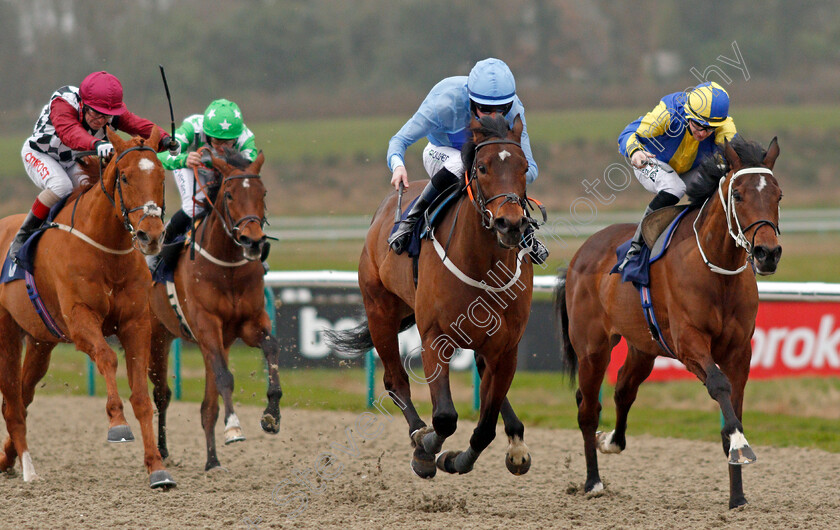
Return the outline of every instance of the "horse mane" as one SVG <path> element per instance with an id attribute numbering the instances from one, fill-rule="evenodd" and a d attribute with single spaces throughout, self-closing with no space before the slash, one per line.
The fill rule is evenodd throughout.
<path id="1" fill-rule="evenodd" d="M 83 194 L 98 184 L 101 176 L 100 172 L 99 159 L 92 156 L 81 158 L 78 162 L 80 172 L 87 177 L 85 182 L 71 192 L 67 199 L 67 203 L 74 201 L 78 196 Z M 101 171 L 104 172 L 104 167 Z"/>
<path id="2" fill-rule="evenodd" d="M 224 158 L 227 163 L 233 166 L 237 169 L 243 170 L 247 168 L 252 162 L 252 161 L 247 158 L 240 152 L 234 149 L 225 146 L 224 151 Z"/>
<path id="3" fill-rule="evenodd" d="M 717 153 L 706 157 L 701 161 L 697 178 L 687 182 L 686 191 L 692 206 L 698 206 L 711 196 L 717 192 L 720 179 L 729 172 L 729 164 L 721 154 Z M 755 167 L 760 166 L 766 155 L 766 150 L 756 142 L 747 140 L 739 136 L 735 136 L 729 143 L 739 157 L 743 167 Z"/>
<path id="4" fill-rule="evenodd" d="M 503 116 L 496 114 L 483 116 L 479 119 L 478 125 L 475 129 L 471 129 L 472 135 L 468 141 L 463 145 L 461 153 L 462 161 L 465 168 L 470 168 L 474 162 L 476 144 L 473 139 L 476 134 L 483 137 L 485 140 L 493 138 L 506 139 L 510 128 L 506 120 Z"/>

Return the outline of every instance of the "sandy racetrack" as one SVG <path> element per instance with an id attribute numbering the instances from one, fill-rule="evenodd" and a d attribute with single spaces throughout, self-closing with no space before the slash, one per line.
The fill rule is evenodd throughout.
<path id="1" fill-rule="evenodd" d="M 770 448 L 751 438 L 759 461 L 744 470 L 745 491 L 750 504 L 742 509 L 728 511 L 727 464 L 719 444 L 630 436 L 623 455 L 600 455 L 601 471 L 608 490 L 597 498 L 581 494 L 585 468 L 579 432 L 526 428 L 526 439 L 535 461 L 527 476 L 513 477 L 502 462 L 507 440 L 500 425 L 498 438 L 483 454 L 472 473 L 460 477 L 441 474 L 429 482 L 415 477 L 409 469 L 410 449 L 402 417 L 388 423 L 381 414 L 360 418 L 379 421 L 367 427 L 367 439 L 355 431 L 356 455 L 345 429 L 355 427 L 359 414 L 284 409 L 280 435 L 266 435 L 257 426 L 261 408 L 240 406 L 238 412 L 248 441 L 228 446 L 221 445 L 221 427 L 217 439 L 220 461 L 229 471 L 203 472 L 205 454 L 197 403 L 175 403 L 170 410 L 170 447 L 175 464 L 168 467 L 179 487 L 167 492 L 150 490 L 142 464 L 142 444 L 107 444 L 104 398 L 37 396 L 29 414 L 29 443 L 39 480 L 25 485 L 20 474 L 0 476 L 0 526 L 23 528 L 247 527 L 250 521 L 262 528 L 526 528 L 840 528 L 840 498 L 837 493 L 840 455 L 811 450 Z M 473 424 L 463 421 L 444 449 L 465 449 Z M 318 481 L 312 472 L 324 452 L 335 456 L 332 466 L 322 467 L 322 475 L 333 475 L 333 479 Z M 139 437 L 139 428 L 126 402 L 134 435 Z M 283 495 L 292 495 L 284 507 L 273 501 Z"/>

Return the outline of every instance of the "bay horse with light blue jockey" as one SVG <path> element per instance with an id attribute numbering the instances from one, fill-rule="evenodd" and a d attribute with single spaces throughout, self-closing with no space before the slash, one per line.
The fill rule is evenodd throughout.
<path id="1" fill-rule="evenodd" d="M 518 251 L 523 235 L 536 221 L 529 216 L 526 180 L 527 161 L 519 143 L 524 126 L 517 116 L 511 130 L 502 116 L 486 116 L 470 123 L 471 141 L 464 145 L 465 189 L 420 247 L 415 285 L 412 258 L 406 253 L 399 255 L 390 252 L 387 241 L 398 205 L 397 193 L 388 196 L 375 213 L 359 261 L 359 283 L 368 320 L 355 329 L 331 334 L 330 341 L 337 350 L 359 354 L 375 346 L 385 368 L 384 383 L 389 396 L 401 409 L 409 427 L 410 440 L 415 449 L 411 464 L 414 473 L 423 478 L 434 478 L 437 469 L 450 473 L 468 473 L 479 456 L 495 437 L 498 417 L 501 412 L 509 442 L 506 458 L 507 468 L 516 475 L 527 472 L 532 460 L 524 439 L 524 427 L 513 411 L 506 397 L 516 369 L 518 346 L 529 317 L 533 284 L 533 271 L 530 259 L 523 258 L 531 248 Z M 440 451 L 445 440 L 455 431 L 458 417 L 452 401 L 449 380 L 449 361 L 457 348 L 473 348 L 481 377 L 479 419 L 466 451 Z M 399 354 L 398 333 L 416 322 L 422 341 L 423 382 L 429 386 L 433 406 L 432 426 L 427 426 L 416 411 L 411 399 L 408 374 Z M 409 188 L 422 191 L 424 182 Z"/>
<path id="2" fill-rule="evenodd" d="M 0 284 L 0 386 L 4 399 L 3 411 L 9 435 L 0 458 L 0 471 L 13 467 L 17 455 L 21 457 L 24 482 L 37 478 L 26 441 L 26 407 L 33 401 L 35 386 L 46 373 L 53 348 L 60 342 L 71 342 L 93 360 L 106 382 L 109 423 L 108 442 L 130 441 L 134 439 L 124 415 L 116 381 L 117 355 L 104 338 L 116 334 L 124 350 L 132 406 L 141 428 L 144 450 L 144 461 L 153 488 L 175 486 L 155 445 L 152 418 L 154 413 L 146 382 L 151 333 L 147 288 L 150 277 L 141 254 L 157 254 L 163 232 L 164 170 L 152 146 L 158 146 L 158 129 L 154 128 L 148 141 L 138 136 L 126 141 L 109 129 L 108 140 L 113 144 L 115 154 L 101 174 L 98 168 L 83 162 L 82 167 L 91 179 L 92 185 L 75 191 L 39 240 L 32 276 L 42 304 L 41 308 L 51 319 L 41 318 L 31 302 L 27 287 L 22 279 Z M 0 219 L 0 248 L 7 248 L 21 223 L 23 215 Z M 21 336 L 26 337 L 26 357 L 21 371 Z"/>
<path id="3" fill-rule="evenodd" d="M 590 237 L 575 254 L 567 271 L 560 276 L 555 301 L 560 320 L 566 367 L 573 379 L 576 371 L 580 381 L 577 393 L 578 421 L 583 437 L 587 471 L 585 492 L 597 492 L 604 488 L 599 474 L 596 449 L 606 453 L 618 453 L 625 449 L 627 417 L 640 385 L 651 373 L 656 357 L 669 351 L 705 385 L 711 397 L 718 403 L 723 417 L 722 444 L 729 460 L 730 508 L 746 504 L 742 483 L 742 465 L 756 461 L 741 424 L 744 390 L 750 368 L 752 338 L 758 306 L 758 294 L 755 276 L 774 274 L 782 252 L 778 237 L 779 207 L 782 192 L 772 170 L 780 150 L 775 137 L 766 151 L 760 146 L 737 137 L 723 148 L 728 170 L 713 157 L 703 162 L 699 181 L 689 182 L 687 192 L 693 205 L 671 236 L 670 246 L 665 255 L 650 265 L 650 299 L 657 329 L 646 323 L 639 291 L 630 283 L 623 283 L 619 275 L 610 273 L 616 259 L 616 248 L 632 236 L 635 225 L 612 225 Z M 629 349 L 615 386 L 616 429 L 609 433 L 596 432 L 600 411 L 599 393 L 612 350 L 623 336 Z M 661 344 L 654 339 L 654 333 L 661 338 Z"/>
<path id="4" fill-rule="evenodd" d="M 217 190 L 207 193 L 211 211 L 194 233 L 195 256 L 192 260 L 190 247 L 181 248 L 172 282 L 155 283 L 151 288 L 151 305 L 153 314 L 151 359 L 149 376 L 154 385 L 154 397 L 158 410 L 158 447 L 163 457 L 167 458 L 166 413 L 171 395 L 167 380 L 168 356 L 171 342 L 176 337 L 197 343 L 202 353 L 205 366 L 205 392 L 201 407 L 201 423 L 205 433 L 207 452 L 205 471 L 220 467 L 215 445 L 214 428 L 219 415 L 219 394 L 225 405 L 225 444 L 244 440 L 239 420 L 233 409 L 233 376 L 228 367 L 229 348 L 238 337 L 251 347 L 259 347 L 263 351 L 269 373 L 268 403 L 260 423 L 265 432 L 277 434 L 280 427 L 279 403 L 282 393 L 278 375 L 280 344 L 271 334 L 271 320 L 265 307 L 262 253 L 268 243 L 263 227 L 266 222 L 265 198 L 266 190 L 259 174 L 265 157 L 261 152 L 253 163 L 229 149 L 224 160 L 216 157 L 207 149 L 214 169 L 221 177 Z"/>

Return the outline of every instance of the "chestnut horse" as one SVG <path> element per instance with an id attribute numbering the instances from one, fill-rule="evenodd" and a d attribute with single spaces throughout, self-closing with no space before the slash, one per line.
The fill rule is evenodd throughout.
<path id="1" fill-rule="evenodd" d="M 375 346 L 385 368 L 384 385 L 393 401 L 400 407 L 408 424 L 410 440 L 415 449 L 411 465 L 417 476 L 432 479 L 438 468 L 449 473 L 467 473 L 495 436 L 496 424 L 501 410 L 510 444 L 505 462 L 512 474 L 526 473 L 532 460 L 523 439 L 525 429 L 505 399 L 516 370 L 518 345 L 529 317 L 533 284 L 532 263 L 524 258 L 528 249 L 517 252 L 525 230 L 536 222 L 527 215 L 526 178 L 527 162 L 519 143 L 524 125 L 517 115 L 511 130 L 504 118 L 486 116 L 470 123 L 471 140 L 463 150 L 467 194 L 462 194 L 433 231 L 431 241 L 423 241 L 419 256 L 417 284 L 415 288 L 412 257 L 390 253 L 387 239 L 392 228 L 398 201 L 396 193 L 389 195 L 378 208 L 368 232 L 359 265 L 359 283 L 368 320 L 355 329 L 331 334 L 331 342 L 337 349 L 358 354 Z M 439 453 L 443 443 L 456 429 L 457 417 L 450 390 L 448 362 L 457 347 L 474 349 L 482 379 L 480 387 L 480 416 L 467 450 Z M 416 322 L 422 341 L 422 362 L 433 405 L 431 428 L 418 415 L 411 400 L 408 374 L 400 358 L 397 333 Z M 415 182 L 411 187 L 414 195 L 423 188 L 424 182 Z"/>
<path id="2" fill-rule="evenodd" d="M 782 252 L 778 236 L 780 188 L 772 170 L 780 149 L 774 137 L 767 151 L 760 146 L 737 137 L 723 148 L 729 172 L 710 159 L 703 162 L 700 180 L 687 184 L 694 209 L 689 211 L 674 233 L 667 253 L 650 265 L 650 287 L 655 319 L 660 326 L 662 339 L 678 360 L 705 385 L 711 397 L 718 403 L 723 416 L 722 443 L 729 460 L 730 508 L 747 504 L 743 493 L 741 465 L 753 462 L 756 458 L 745 437 L 741 421 L 744 390 L 750 369 L 751 343 L 759 303 L 755 274 L 774 274 Z M 589 238 L 574 256 L 556 291 L 556 306 L 561 320 L 566 366 L 572 378 L 578 371 L 578 422 L 583 435 L 587 472 L 585 492 L 603 490 L 595 452 L 618 453 L 625 449 L 628 412 L 637 395 L 638 386 L 651 374 L 655 358 L 666 350 L 655 342 L 643 316 L 639 292 L 631 283 L 622 283 L 620 275 L 609 273 L 616 261 L 616 247 L 632 237 L 635 225 L 612 225 Z M 610 433 L 596 433 L 600 414 L 599 391 L 613 348 L 623 336 L 628 346 L 628 357 L 619 372 L 615 389 L 616 429 Z"/>
<path id="3" fill-rule="evenodd" d="M 151 329 L 146 287 L 150 278 L 144 259 L 135 247 L 145 254 L 158 254 L 163 231 L 164 171 L 153 147 L 158 145 L 159 135 L 156 127 L 148 141 L 137 136 L 127 141 L 109 130 L 108 138 L 114 147 L 115 154 L 100 177 L 98 169 L 83 163 L 93 182 L 93 186 L 74 192 L 55 220 L 59 229 L 46 229 L 39 243 L 34 262 L 34 279 L 44 305 L 64 337 L 52 334 L 38 315 L 29 299 L 24 281 L 15 281 L 0 285 L 0 388 L 4 397 L 3 411 L 9 435 L 0 458 L 0 471 L 12 467 L 18 454 L 21 458 L 24 482 L 36 478 L 26 440 L 26 408 L 33 399 L 35 386 L 46 373 L 52 351 L 58 342 L 71 342 L 93 360 L 106 382 L 109 423 L 108 442 L 130 441 L 134 439 L 125 417 L 116 382 L 117 355 L 104 338 L 115 333 L 124 349 L 132 407 L 141 427 L 145 466 L 150 475 L 151 488 L 175 486 L 154 443 L 153 410 L 145 378 L 149 360 Z M 0 220 L 0 248 L 7 249 L 22 220 L 20 215 Z M 21 335 L 26 338 L 27 351 L 21 372 Z"/>
<path id="4" fill-rule="evenodd" d="M 212 156 L 212 165 L 221 176 L 221 183 L 210 213 L 197 230 L 195 259 L 190 259 L 190 248 L 182 249 L 175 272 L 174 286 L 186 326 L 179 322 L 164 284 L 156 283 L 151 288 L 151 305 L 153 314 L 151 363 L 148 374 L 154 385 L 154 397 L 159 413 L 159 450 L 165 459 L 168 455 L 166 440 L 166 412 L 171 396 L 167 381 L 168 355 L 172 340 L 177 337 L 197 343 L 202 353 L 205 366 L 205 393 L 201 408 L 201 423 L 205 432 L 207 452 L 205 471 L 221 466 L 216 453 L 214 430 L 219 411 L 218 395 L 222 396 L 225 406 L 225 444 L 245 440 L 232 403 L 233 377 L 228 368 L 229 348 L 238 337 L 249 346 L 262 348 L 269 371 L 268 403 L 261 421 L 262 430 L 275 435 L 279 431 L 281 390 L 278 371 L 280 344 L 271 334 L 271 321 L 265 307 L 263 269 L 260 258 L 268 236 L 264 233 L 266 189 L 259 175 L 265 157 L 261 152 L 253 163 L 234 152 L 228 152 L 228 161 Z"/>

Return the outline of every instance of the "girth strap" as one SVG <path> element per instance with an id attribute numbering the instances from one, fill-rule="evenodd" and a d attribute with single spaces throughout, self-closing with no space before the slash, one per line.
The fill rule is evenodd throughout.
<path id="1" fill-rule="evenodd" d="M 50 314 L 47 309 L 37 289 L 33 275 L 27 271 L 24 271 L 27 293 L 33 305 L 36 312 L 39 316 L 44 324 L 51 334 L 64 341 L 71 342 L 69 338 L 65 335 Z"/>

